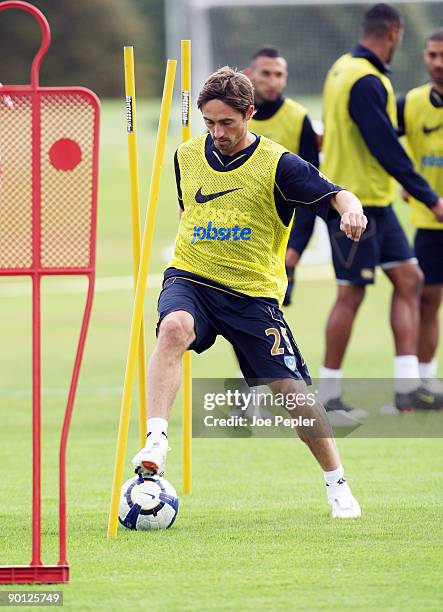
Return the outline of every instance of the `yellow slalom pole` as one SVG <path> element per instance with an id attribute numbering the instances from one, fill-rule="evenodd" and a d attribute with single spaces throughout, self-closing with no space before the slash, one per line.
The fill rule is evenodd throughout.
<path id="1" fill-rule="evenodd" d="M 182 441 L 183 463 L 183 493 L 188 496 L 192 491 L 192 356 L 191 351 L 185 351 L 183 358 L 183 422 Z M 191 136 L 190 114 L 191 92 L 191 40 L 181 40 L 181 78 L 182 100 L 182 142 L 189 140 Z"/>
<path id="2" fill-rule="evenodd" d="M 134 59 L 133 46 L 124 46 L 124 55 L 125 85 L 126 104 L 127 134 L 130 181 L 131 207 L 132 233 L 133 268 L 134 292 L 136 288 L 140 259 L 141 238 L 140 215 L 140 200 L 138 154 L 137 137 L 135 81 Z M 144 447 L 146 436 L 147 400 L 146 395 L 146 358 L 144 317 L 142 317 L 138 351 L 138 404 L 139 426 L 139 446 Z"/>
<path id="3" fill-rule="evenodd" d="M 144 298 L 146 290 L 154 228 L 166 142 L 170 114 L 171 110 L 174 81 L 177 61 L 168 59 L 164 85 L 159 124 L 150 185 L 145 226 L 141 248 L 141 256 L 136 288 L 125 377 L 123 391 L 116 452 L 111 502 L 107 534 L 109 538 L 116 536 L 118 524 L 118 514 L 123 472 L 123 465 L 126 452 L 132 391 L 135 375 L 138 345 L 143 314 Z"/>

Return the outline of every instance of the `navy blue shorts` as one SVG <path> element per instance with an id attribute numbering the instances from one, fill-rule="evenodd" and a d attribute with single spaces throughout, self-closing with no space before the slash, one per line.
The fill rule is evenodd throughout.
<path id="1" fill-rule="evenodd" d="M 436 230 L 418 229 L 415 236 L 415 253 L 419 264 L 425 276 L 425 284 L 430 285 L 443 284 L 443 230 Z"/>
<path id="2" fill-rule="evenodd" d="M 365 207 L 364 212 L 368 219 L 368 225 L 360 241 L 356 242 L 349 240 L 340 229 L 340 219 L 333 219 L 327 223 L 330 237 L 333 263 L 338 284 L 349 284 L 362 285 L 373 284 L 375 279 L 375 269 L 378 264 L 382 269 L 387 270 L 407 261 L 416 262 L 412 249 L 391 205 L 384 207 Z"/>
<path id="3" fill-rule="evenodd" d="M 222 336 L 232 344 L 245 380 L 251 386 L 285 378 L 304 379 L 307 384 L 311 384 L 308 368 L 299 350 L 291 332 L 276 301 L 270 299 L 249 297 L 231 290 L 199 276 L 178 272 L 189 277 L 176 276 L 177 271 L 169 268 L 165 273 L 165 278 L 158 302 L 159 320 L 157 330 L 164 317 L 174 311 L 183 310 L 190 313 L 194 318 L 196 339 L 189 348 L 198 353 L 202 353 L 213 345 L 218 335 Z"/>
<path id="4" fill-rule="evenodd" d="M 315 212 L 306 206 L 300 206 L 296 208 L 294 220 L 287 246 L 293 248 L 301 255 L 304 251 L 313 233 L 316 217 Z"/>

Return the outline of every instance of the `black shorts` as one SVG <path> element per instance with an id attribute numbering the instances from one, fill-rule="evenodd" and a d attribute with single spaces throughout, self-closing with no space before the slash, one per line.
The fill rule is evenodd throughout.
<path id="1" fill-rule="evenodd" d="M 430 285 L 443 284 L 443 230 L 418 229 L 415 236 L 415 253 L 419 264 L 425 276 L 425 284 Z"/>
<path id="2" fill-rule="evenodd" d="M 263 298 L 254 298 L 236 292 L 202 277 L 168 268 L 165 273 L 163 288 L 158 299 L 159 326 L 164 317 L 173 311 L 184 310 L 194 317 L 196 338 L 190 348 L 200 354 L 213 345 L 218 335 L 222 336 L 232 344 L 245 380 L 251 386 L 285 378 L 303 379 L 307 384 L 311 384 L 308 368 L 299 350 L 289 327 L 275 300 Z"/>
<path id="3" fill-rule="evenodd" d="M 378 264 L 384 270 L 395 267 L 407 261 L 416 262 L 412 249 L 391 205 L 384 207 L 365 207 L 364 211 L 368 219 L 368 225 L 360 241 L 355 242 L 347 238 L 344 233 L 340 231 L 340 219 L 334 219 L 328 222 L 328 229 L 330 237 L 333 263 L 338 284 L 351 284 L 362 285 L 373 284 L 375 279 L 375 269 Z"/>

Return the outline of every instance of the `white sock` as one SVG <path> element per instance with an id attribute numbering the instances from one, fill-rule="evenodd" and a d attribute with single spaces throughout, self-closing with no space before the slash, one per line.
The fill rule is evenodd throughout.
<path id="1" fill-rule="evenodd" d="M 337 484 L 340 479 L 344 478 L 344 470 L 342 465 L 341 464 L 338 468 L 332 471 L 325 471 L 323 472 L 325 481 L 327 485 L 333 485 Z"/>
<path id="2" fill-rule="evenodd" d="M 326 403 L 328 400 L 340 397 L 342 392 L 342 381 L 343 373 L 342 369 L 333 369 L 322 366 L 320 369 L 319 392 L 319 398 L 322 403 Z"/>
<path id="3" fill-rule="evenodd" d="M 339 494 L 344 495 L 350 495 L 351 493 L 350 489 L 348 485 L 344 476 L 344 470 L 341 464 L 336 470 L 323 472 L 325 481 L 327 486 L 327 491 L 328 497 Z"/>
<path id="4" fill-rule="evenodd" d="M 147 419 L 147 441 L 151 442 L 152 439 L 157 440 L 162 440 L 167 439 L 168 420 L 158 417 L 152 417 Z"/>
<path id="5" fill-rule="evenodd" d="M 419 372 L 421 380 L 426 380 L 435 379 L 437 374 L 437 360 L 435 357 L 429 362 L 419 362 Z"/>
<path id="6" fill-rule="evenodd" d="M 396 392 L 403 393 L 408 393 L 417 389 L 420 385 L 420 378 L 418 360 L 417 356 L 413 355 L 403 355 L 394 357 L 394 366 L 395 388 Z"/>

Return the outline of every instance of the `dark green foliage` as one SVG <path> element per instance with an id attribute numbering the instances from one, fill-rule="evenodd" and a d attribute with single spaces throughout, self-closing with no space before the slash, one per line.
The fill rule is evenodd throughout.
<path id="1" fill-rule="evenodd" d="M 163 51 L 163 0 L 78 0 L 33 0 L 32 4 L 38 7 L 48 19 L 52 34 L 52 45 L 42 64 L 41 85 L 81 85 L 89 87 L 102 96 L 121 96 L 123 89 L 123 45 L 134 45 L 136 50 L 136 61 L 140 78 L 137 84 L 138 95 L 158 96 L 162 87 Z M 40 32 L 38 24 L 30 15 L 17 11 L 8 11 L 0 14 L 0 54 L 1 60 L 0 81 L 12 84 L 29 82 L 29 72 L 32 59 L 40 44 Z"/>
<path id="2" fill-rule="evenodd" d="M 367 4 L 336 4 L 338 5 L 302 4 L 295 6 L 278 6 L 234 7 L 221 7 L 210 10 L 211 38 L 212 42 L 214 67 L 227 64 L 241 68 L 245 67 L 254 51 L 262 46 L 276 46 L 288 60 L 290 76 L 289 91 L 295 95 L 313 95 L 322 91 L 325 76 L 332 63 L 342 54 L 353 48 L 359 36 L 360 24 Z M 419 2 L 396 4 L 397 8 L 404 17 L 406 28 L 403 45 L 396 54 L 393 63 L 393 81 L 396 91 L 404 91 L 425 81 L 426 74 L 422 59 L 423 40 L 443 22 L 441 3 Z"/>

